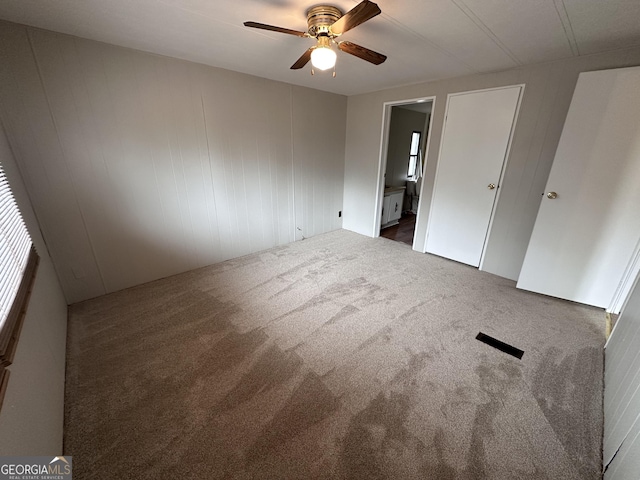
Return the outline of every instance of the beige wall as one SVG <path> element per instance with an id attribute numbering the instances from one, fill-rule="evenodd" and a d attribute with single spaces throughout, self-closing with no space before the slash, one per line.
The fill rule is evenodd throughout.
<path id="1" fill-rule="evenodd" d="M 344 217 L 343 228 L 367 235 L 376 236 L 374 216 L 377 208 L 376 201 L 384 102 L 393 102 L 424 97 L 435 96 L 430 145 L 426 160 L 425 175 L 416 232 L 416 245 L 423 247 L 427 230 L 428 214 L 443 125 L 447 94 L 525 83 L 525 91 L 496 211 L 485 254 L 484 269 L 501 276 L 517 280 L 532 230 L 541 198 L 559 140 L 579 72 L 640 65 L 640 49 L 636 48 L 511 70 L 494 74 L 478 75 L 420 84 L 349 97 L 347 113 L 347 139 L 345 165 Z"/>
<path id="2" fill-rule="evenodd" d="M 0 414 L 0 455 L 54 455 L 62 453 L 64 401 L 66 332 L 67 310 L 66 303 L 42 237 L 24 185 L 3 131 L 0 126 L 0 161 L 6 174 L 17 202 L 40 257 L 40 263 L 13 364 L 9 367 L 10 373 L 8 386 Z"/>
<path id="3" fill-rule="evenodd" d="M 345 97 L 183 61 L 162 57 L 9 23 L 0 23 L 0 113 L 69 304 L 74 302 L 335 229 L 343 225 L 338 213 L 342 208 L 346 105 Z"/>

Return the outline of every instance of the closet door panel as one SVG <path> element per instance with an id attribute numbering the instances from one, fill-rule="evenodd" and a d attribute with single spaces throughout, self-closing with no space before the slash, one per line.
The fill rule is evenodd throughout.
<path id="1" fill-rule="evenodd" d="M 631 261 L 640 244 L 640 188 L 640 71 L 640 67 L 581 73 L 580 74 L 518 281 L 519 288 L 573 301 L 618 311 L 621 302 L 614 302 L 615 297 L 625 299 L 639 266 Z"/>
<path id="2" fill-rule="evenodd" d="M 425 251 L 477 267 L 480 263 L 503 168 L 507 154 L 522 90 L 521 85 L 503 88 L 457 94 L 448 96 L 447 111 L 437 170 Z"/>

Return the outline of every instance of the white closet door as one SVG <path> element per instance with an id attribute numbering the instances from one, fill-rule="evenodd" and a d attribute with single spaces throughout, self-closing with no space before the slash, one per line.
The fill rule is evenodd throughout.
<path id="1" fill-rule="evenodd" d="M 624 276 L 635 278 L 628 270 L 640 236 L 640 67 L 582 73 L 579 77 L 517 285 L 519 288 L 608 309 Z M 624 288 L 628 292 L 631 281 Z"/>
<path id="2" fill-rule="evenodd" d="M 447 106 L 447 115 L 444 127 L 438 164 L 425 251 L 477 267 L 480 262 L 502 171 L 509 145 L 521 93 L 521 85 L 504 88 L 449 95 Z"/>

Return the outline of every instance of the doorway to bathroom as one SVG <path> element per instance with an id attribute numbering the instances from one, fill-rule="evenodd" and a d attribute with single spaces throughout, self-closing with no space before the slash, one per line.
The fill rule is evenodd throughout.
<path id="1" fill-rule="evenodd" d="M 379 231 L 380 236 L 407 244 L 413 247 L 415 229 L 420 199 L 434 98 L 425 98 L 385 105 L 385 116 L 383 141 L 383 162 L 380 182 L 384 188 L 381 205 Z"/>

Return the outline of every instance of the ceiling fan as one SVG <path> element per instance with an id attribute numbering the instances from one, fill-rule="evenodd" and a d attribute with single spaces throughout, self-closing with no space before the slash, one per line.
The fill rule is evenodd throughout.
<path id="1" fill-rule="evenodd" d="M 379 6 L 368 0 L 364 0 L 344 15 L 339 8 L 328 5 L 320 5 L 310 8 L 307 13 L 307 20 L 308 28 L 307 32 L 298 31 L 250 21 L 244 22 L 244 26 L 278 32 L 293 35 L 300 37 L 313 38 L 317 39 L 317 44 L 309 48 L 290 68 L 295 70 L 303 68 L 311 60 L 313 67 L 322 70 L 334 68 L 336 59 L 336 53 L 331 47 L 332 42 L 336 44 L 339 50 L 355 56 L 376 65 L 383 63 L 387 57 L 377 52 L 348 41 L 337 41 L 336 39 L 349 30 L 367 21 L 381 13 Z"/>

